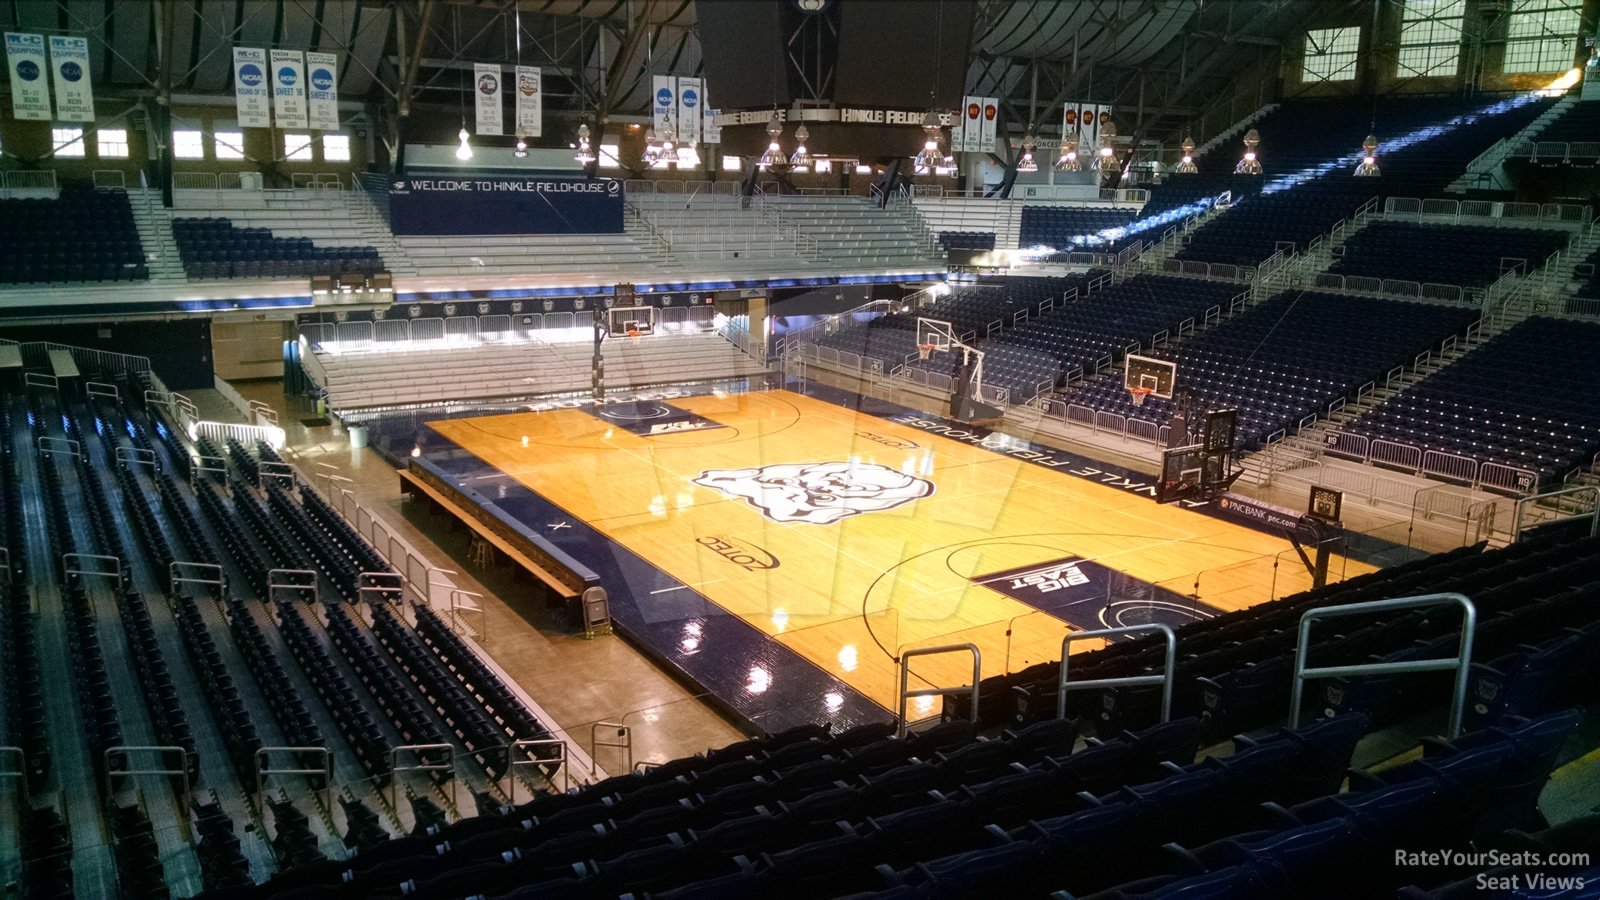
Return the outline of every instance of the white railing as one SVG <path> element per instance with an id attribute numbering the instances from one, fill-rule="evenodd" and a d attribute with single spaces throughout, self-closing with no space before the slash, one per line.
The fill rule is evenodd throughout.
<path id="1" fill-rule="evenodd" d="M 276 450 L 280 450 L 286 445 L 286 433 L 281 427 L 271 426 L 247 425 L 200 420 L 191 422 L 186 427 L 191 440 L 206 438 L 221 444 L 230 439 L 235 440 L 248 447 L 254 446 L 258 441 L 265 442 Z"/>
<path id="2" fill-rule="evenodd" d="M 719 181 L 671 179 L 626 179 L 624 183 L 624 193 L 649 194 L 701 194 L 738 195 L 738 181 Z"/>
<path id="3" fill-rule="evenodd" d="M 1534 227 L 1566 226 L 1577 229 L 1585 227 L 1593 218 L 1591 207 L 1574 204 L 1545 204 L 1436 198 L 1388 197 L 1384 207 L 1384 217 L 1388 219 L 1460 223 L 1490 221 L 1505 225 Z"/>
<path id="4" fill-rule="evenodd" d="M 1600 142 L 1587 141 L 1574 142 L 1531 141 L 1518 146 L 1516 153 L 1520 156 L 1524 156 L 1532 163 L 1543 165 L 1573 165 L 1591 167 L 1600 164 Z"/>
<path id="5" fill-rule="evenodd" d="M 1437 478 L 1466 486 L 1501 493 L 1523 494 L 1536 489 L 1540 480 L 1539 473 L 1531 470 L 1389 439 L 1374 439 L 1366 436 L 1340 431 L 1328 431 L 1325 437 L 1324 452 L 1332 456 L 1400 471 L 1413 475 Z"/>
<path id="6" fill-rule="evenodd" d="M 31 192 L 54 192 L 58 190 L 57 174 L 52 170 L 11 170 L 3 173 L 3 187 L 9 191 L 17 191 L 30 192 L 30 196 L 35 195 Z"/>

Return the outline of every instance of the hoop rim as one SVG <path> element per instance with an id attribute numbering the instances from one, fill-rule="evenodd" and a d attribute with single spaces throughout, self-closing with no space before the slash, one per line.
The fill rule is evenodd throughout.
<path id="1" fill-rule="evenodd" d="M 1146 398 L 1154 393 L 1154 388 L 1143 386 L 1128 386 L 1127 389 L 1131 396 L 1133 404 L 1137 407 L 1142 406 Z"/>

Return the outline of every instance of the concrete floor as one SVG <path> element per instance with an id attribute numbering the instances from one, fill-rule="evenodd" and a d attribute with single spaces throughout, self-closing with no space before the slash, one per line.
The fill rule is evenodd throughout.
<path id="1" fill-rule="evenodd" d="M 588 750 L 596 730 L 602 743 L 615 738 L 615 728 L 598 728 L 598 722 L 628 725 L 632 742 L 631 762 L 659 762 L 730 744 L 745 735 L 620 637 L 585 638 L 568 633 L 541 604 L 527 599 L 526 584 L 515 579 L 509 566 L 486 570 L 469 564 L 469 534 L 448 516 L 432 515 L 402 497 L 394 470 L 371 449 L 351 450 L 346 435 L 335 425 L 308 427 L 301 422 L 315 415 L 304 400 L 286 398 L 279 381 L 235 382 L 243 397 L 267 403 L 277 410 L 288 439 L 289 457 L 310 479 L 322 463 L 336 468 L 359 503 L 434 565 L 459 573 L 451 577 L 459 588 L 483 595 L 482 611 L 462 615 L 485 650 L 571 738 Z M 599 747 L 591 752 L 601 770 L 614 774 L 627 770 L 630 761 L 621 749 Z M 574 779 L 588 777 L 582 766 L 574 766 Z"/>

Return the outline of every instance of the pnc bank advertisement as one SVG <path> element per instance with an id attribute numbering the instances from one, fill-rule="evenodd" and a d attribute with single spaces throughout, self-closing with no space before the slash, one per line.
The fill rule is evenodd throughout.
<path id="1" fill-rule="evenodd" d="M 622 233 L 624 208 L 623 183 L 617 179 L 550 176 L 510 177 L 450 175 L 423 175 L 392 179 L 389 184 L 390 221 L 396 235 L 481 235 Z"/>

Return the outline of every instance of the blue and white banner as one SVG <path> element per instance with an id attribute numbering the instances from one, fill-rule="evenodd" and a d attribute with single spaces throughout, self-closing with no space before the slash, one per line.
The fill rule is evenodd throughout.
<path id="1" fill-rule="evenodd" d="M 273 109 L 277 127 L 281 129 L 303 129 L 308 128 L 303 53 L 299 51 L 273 49 L 269 52 L 271 61 Z"/>
<path id="2" fill-rule="evenodd" d="M 238 125 L 247 128 L 270 128 L 271 122 L 269 72 L 265 50 L 257 48 L 235 47 L 233 51 L 234 57 L 234 80 Z"/>
<path id="3" fill-rule="evenodd" d="M 539 67 L 517 66 L 515 70 L 516 74 L 515 89 L 516 133 L 526 137 L 540 137 L 542 133 L 542 71 Z"/>
<path id="4" fill-rule="evenodd" d="M 702 80 L 698 78 L 679 77 L 677 86 L 678 104 L 677 119 L 679 143 L 686 145 L 696 145 L 702 141 L 702 119 L 704 94 Z"/>
<path id="5" fill-rule="evenodd" d="M 706 108 L 703 117 L 703 143 L 721 145 L 721 128 L 716 121 L 716 117 L 721 115 L 721 110 L 714 108 Z"/>
<path id="6" fill-rule="evenodd" d="M 502 92 L 503 75 L 499 64 L 487 63 L 474 63 L 475 133 L 481 135 L 504 135 Z"/>
<path id="7" fill-rule="evenodd" d="M 338 131 L 339 125 L 337 83 L 337 56 L 331 53 L 307 52 L 305 56 L 308 73 L 307 105 L 309 127 L 320 131 Z"/>
<path id="8" fill-rule="evenodd" d="M 481 178 L 454 174 L 438 174 L 391 179 L 389 193 L 390 223 L 396 235 L 438 235 L 589 234 L 622 233 L 624 205 L 622 183 L 616 179 L 555 176 Z"/>
<path id="9" fill-rule="evenodd" d="M 654 75 L 653 80 L 652 105 L 653 113 L 653 126 L 659 139 L 665 139 L 670 135 L 677 135 L 677 114 L 678 108 L 675 77 L 668 75 Z"/>
<path id="10" fill-rule="evenodd" d="M 44 38 L 39 34 L 8 33 L 4 34 L 10 79 L 13 115 L 15 119 L 47 121 L 51 119 L 50 95 Z"/>
<path id="11" fill-rule="evenodd" d="M 61 121 L 92 122 L 96 119 L 90 72 L 90 64 L 87 38 L 70 36 L 51 36 L 49 40 L 51 62 L 56 99 L 56 119 Z"/>

